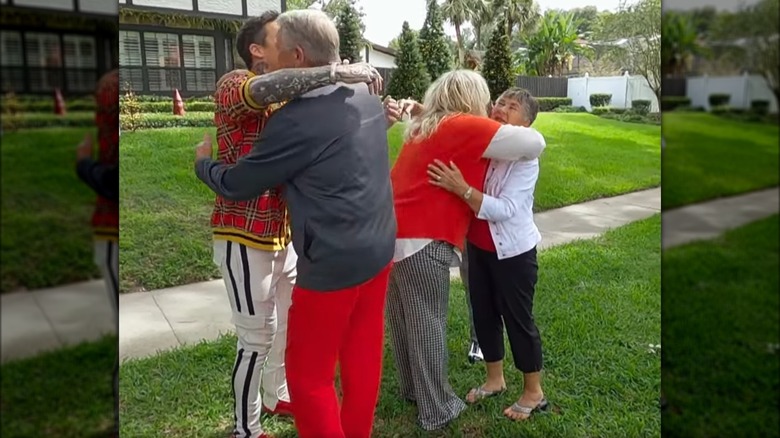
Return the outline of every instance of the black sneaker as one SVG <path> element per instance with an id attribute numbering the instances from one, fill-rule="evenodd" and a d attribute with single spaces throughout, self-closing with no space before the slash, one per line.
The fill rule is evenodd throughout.
<path id="1" fill-rule="evenodd" d="M 483 361 L 484 359 L 482 352 L 479 346 L 476 342 L 472 342 L 469 349 L 468 356 L 468 361 L 472 364 Z"/>

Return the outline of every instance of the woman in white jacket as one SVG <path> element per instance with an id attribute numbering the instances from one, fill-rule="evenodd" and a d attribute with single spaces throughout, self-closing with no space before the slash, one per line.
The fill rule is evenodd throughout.
<path id="1" fill-rule="evenodd" d="M 506 389 L 503 370 L 504 348 L 504 325 L 507 332 L 515 365 L 524 375 L 523 395 L 511 406 L 504 410 L 504 415 L 513 420 L 525 420 L 535 413 L 548 407 L 541 385 L 542 357 L 541 339 L 533 318 L 533 300 L 538 271 L 536 247 L 542 238 L 533 220 L 533 195 L 539 172 L 539 160 L 535 159 L 530 161 L 509 161 L 491 160 L 484 184 L 484 192 L 468 185 L 455 165 L 437 161 L 429 166 L 430 182 L 460 197 L 475 213 L 468 234 L 469 291 L 476 331 L 487 369 L 487 377 L 484 384 L 471 390 L 466 397 L 466 402 L 475 403 L 482 399 L 503 393 Z M 538 112 L 538 103 L 526 89 L 512 88 L 501 95 L 492 110 L 491 117 L 503 123 L 529 127 L 534 121 Z M 471 195 L 466 197 L 460 195 L 467 192 Z"/>

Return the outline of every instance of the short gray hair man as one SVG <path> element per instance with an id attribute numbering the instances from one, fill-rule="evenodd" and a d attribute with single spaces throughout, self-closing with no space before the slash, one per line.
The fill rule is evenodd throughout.
<path id="1" fill-rule="evenodd" d="M 278 39 L 278 44 L 281 49 L 288 50 L 301 49 L 308 64 L 312 66 L 318 66 L 340 61 L 339 48 L 340 43 L 339 36 L 335 23 L 324 13 L 317 10 L 307 9 L 289 11 L 280 15 L 277 20 L 279 26 Z"/>

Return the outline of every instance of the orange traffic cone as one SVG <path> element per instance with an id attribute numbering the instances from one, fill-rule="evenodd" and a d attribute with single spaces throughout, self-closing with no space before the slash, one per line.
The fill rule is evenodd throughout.
<path id="1" fill-rule="evenodd" d="M 54 93 L 54 113 L 61 116 L 66 114 L 66 108 L 65 103 L 59 88 L 55 88 Z"/>
<path id="2" fill-rule="evenodd" d="M 179 92 L 178 89 L 174 89 L 173 108 L 173 114 L 179 116 L 184 116 L 185 113 L 184 104 Z"/>

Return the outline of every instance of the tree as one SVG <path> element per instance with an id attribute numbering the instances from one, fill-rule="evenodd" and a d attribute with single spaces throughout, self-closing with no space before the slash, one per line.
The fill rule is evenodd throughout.
<path id="1" fill-rule="evenodd" d="M 498 26 L 494 31 L 488 46 L 482 71 L 483 76 L 488 84 L 491 94 L 491 98 L 495 100 L 506 90 L 512 86 L 514 77 L 512 70 L 512 59 L 509 47 L 509 38 L 505 30 L 506 26 Z"/>
<path id="2" fill-rule="evenodd" d="M 439 6 L 436 0 L 429 0 L 426 18 L 422 28 L 419 33 L 419 47 L 421 55 L 426 65 L 431 80 L 434 80 L 444 73 L 450 70 L 452 62 L 452 57 L 443 28 L 443 20 Z"/>
<path id="3" fill-rule="evenodd" d="M 580 55 L 591 57 L 593 53 L 592 48 L 580 42 L 573 14 L 554 11 L 547 11 L 535 32 L 529 35 L 525 41 L 528 52 L 528 64 L 526 70 L 540 76 L 561 76 L 565 70 L 569 69 L 575 56 Z"/>
<path id="4" fill-rule="evenodd" d="M 457 57 L 457 65 L 462 67 L 464 58 L 464 45 L 462 31 L 462 26 L 470 21 L 473 17 L 474 13 L 473 4 L 473 0 L 445 0 L 442 6 L 442 11 L 446 20 L 453 25 L 455 29 L 457 46 L 458 50 Z"/>
<path id="5" fill-rule="evenodd" d="M 599 17 L 599 12 L 597 6 L 587 6 L 580 8 L 575 8 L 570 10 L 574 17 L 574 19 L 578 24 L 577 30 L 579 35 L 582 36 L 589 35 L 594 30 Z"/>
<path id="6" fill-rule="evenodd" d="M 318 0 L 287 0 L 286 4 L 287 6 L 287 10 L 294 10 L 307 9 L 312 5 Z"/>
<path id="7" fill-rule="evenodd" d="M 340 55 L 341 59 L 348 59 L 350 63 L 361 62 L 362 60 L 361 52 L 365 46 L 363 35 L 361 28 L 361 17 L 355 7 L 354 0 L 348 0 L 340 3 L 335 16 L 335 20 L 339 35 L 340 43 Z"/>
<path id="8" fill-rule="evenodd" d="M 662 71 L 664 76 L 684 76 L 687 71 L 694 56 L 699 55 L 705 55 L 706 52 L 698 40 L 698 33 L 690 16 L 673 11 L 663 12 L 662 23 L 661 56 L 662 58 Z"/>
<path id="9" fill-rule="evenodd" d="M 640 0 L 633 4 L 629 5 L 622 0 L 617 12 L 611 16 L 604 31 L 605 36 L 609 37 L 611 41 L 623 41 L 620 45 L 615 44 L 610 49 L 609 56 L 632 74 L 643 76 L 660 101 L 661 97 L 661 14 L 661 0 Z"/>
<path id="10" fill-rule="evenodd" d="M 411 98 L 421 101 L 430 83 L 430 78 L 419 50 L 417 39 L 415 35 L 410 28 L 408 22 L 404 22 L 395 61 L 397 68 L 394 70 L 387 88 L 387 94 L 399 98 Z"/>
<path id="11" fill-rule="evenodd" d="M 506 28 L 506 35 L 511 39 L 516 26 L 521 34 L 525 34 L 528 27 L 532 26 L 539 17 L 539 10 L 538 5 L 532 0 L 494 0 L 493 5 L 499 16 Z"/>
<path id="12" fill-rule="evenodd" d="M 499 12 L 493 7 L 493 2 L 484 0 L 476 0 L 472 9 L 472 14 L 471 23 L 476 42 L 475 46 L 478 51 L 484 49 L 484 40 L 487 32 L 493 29 Z"/>

